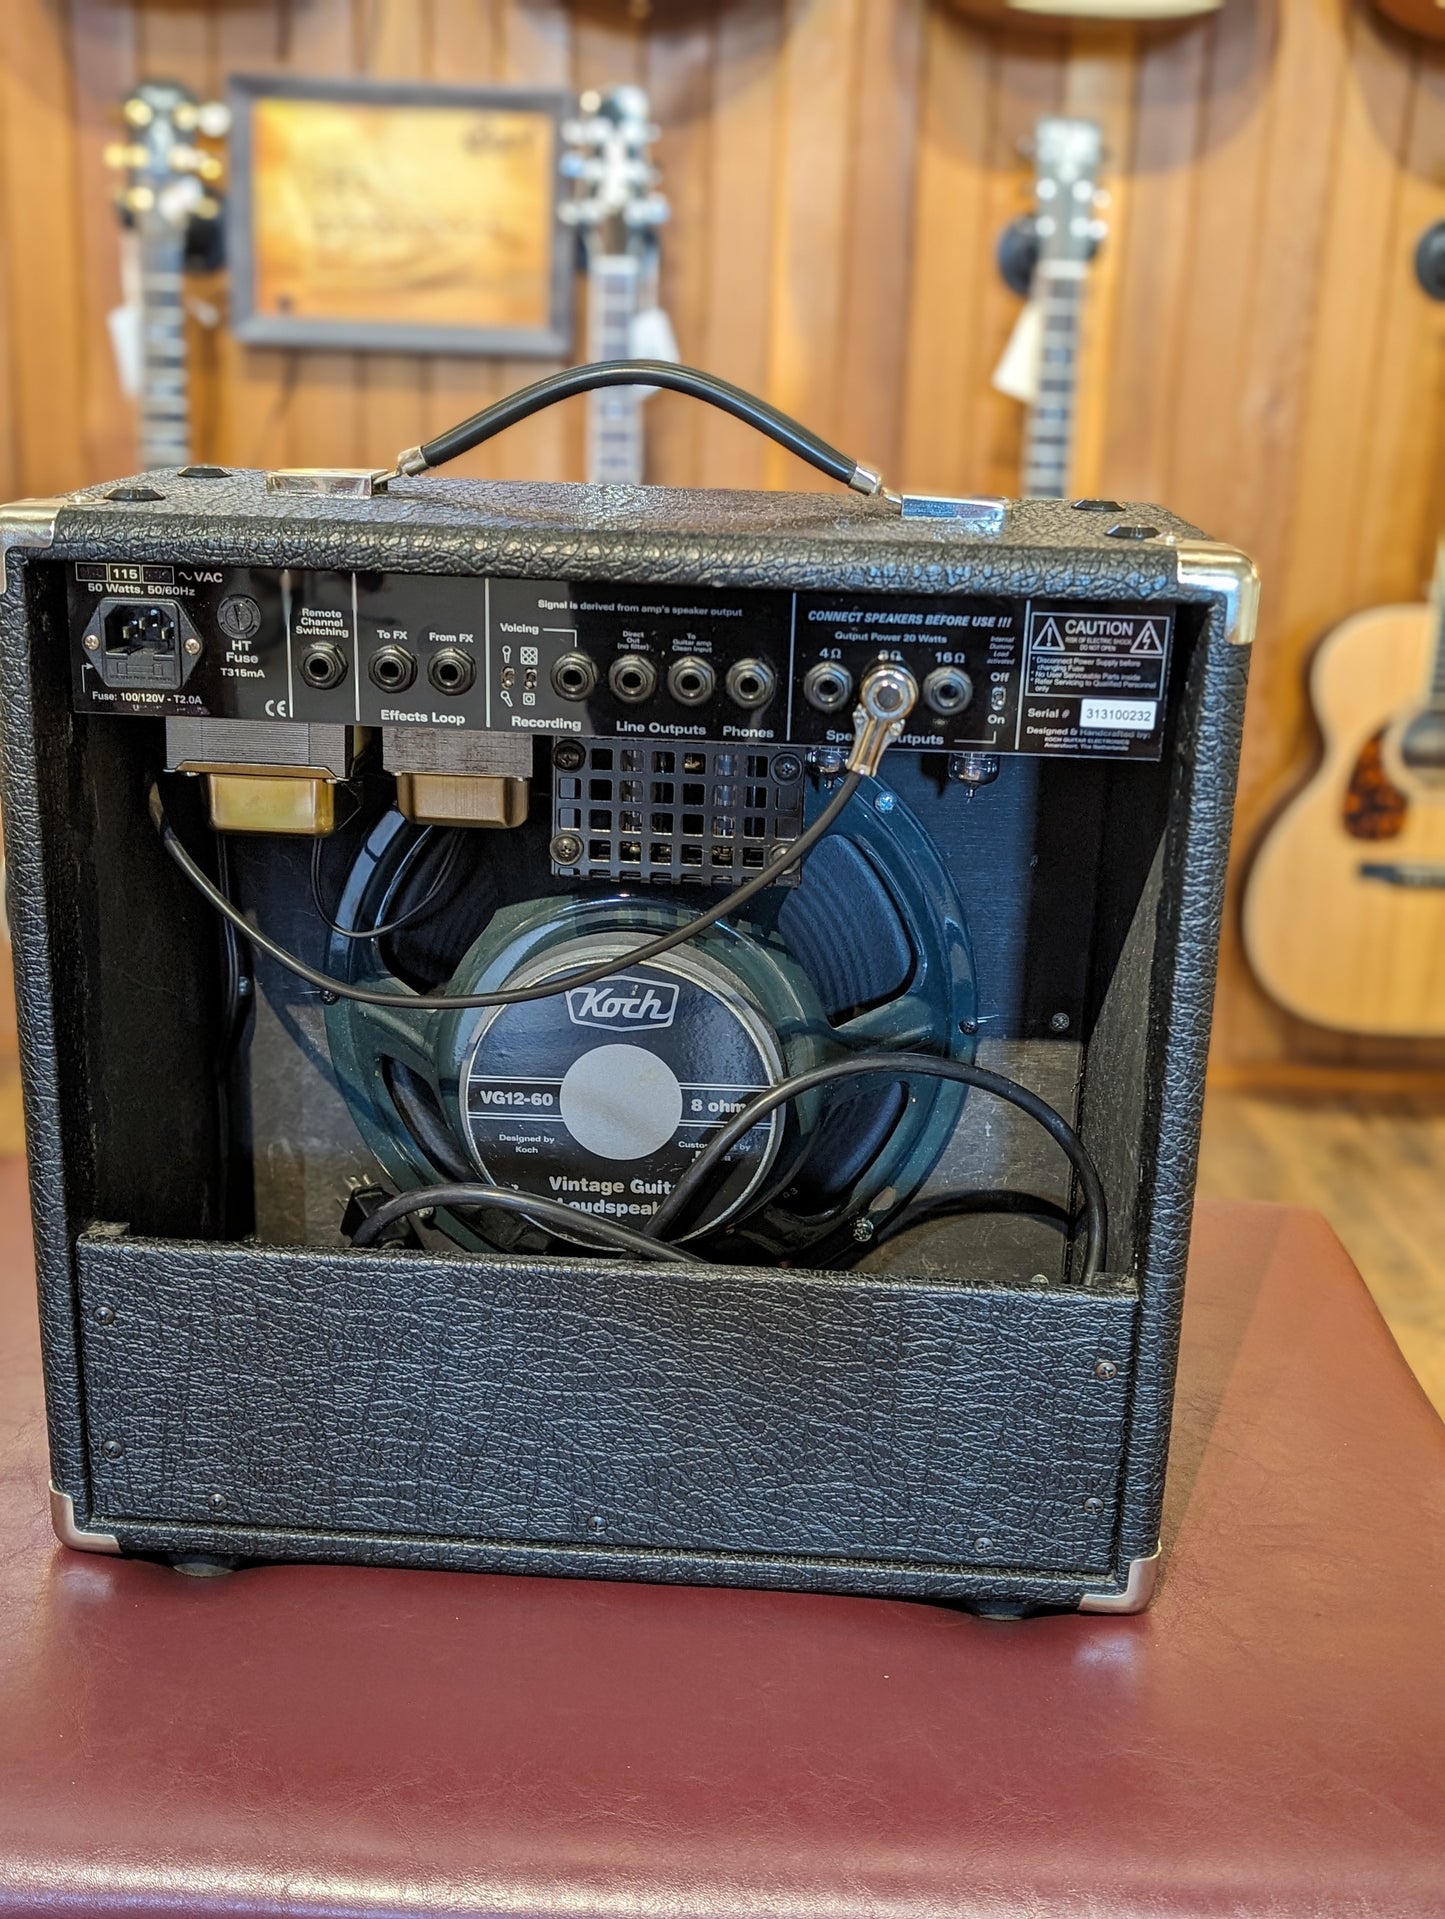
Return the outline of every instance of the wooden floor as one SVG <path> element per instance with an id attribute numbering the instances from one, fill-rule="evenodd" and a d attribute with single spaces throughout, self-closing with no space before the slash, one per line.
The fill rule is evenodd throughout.
<path id="1" fill-rule="evenodd" d="M 1201 1195 L 1290 1201 L 1315 1207 L 1327 1217 L 1359 1267 L 1408 1362 L 1438 1409 L 1445 1415 L 1445 1104 L 1416 1097 L 1307 1099 L 1214 1091 L 1207 1100 L 1200 1173 Z"/>

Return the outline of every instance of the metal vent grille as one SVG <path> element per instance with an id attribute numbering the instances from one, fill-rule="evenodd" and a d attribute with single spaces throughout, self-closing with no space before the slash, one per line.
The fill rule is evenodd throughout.
<path id="1" fill-rule="evenodd" d="M 615 741 L 566 741 L 554 747 L 552 863 L 556 875 L 734 886 L 751 877 L 802 830 L 805 789 L 801 756 L 789 749 L 674 740 L 633 745 Z M 779 884 L 797 884 L 798 874 L 790 871 Z"/>

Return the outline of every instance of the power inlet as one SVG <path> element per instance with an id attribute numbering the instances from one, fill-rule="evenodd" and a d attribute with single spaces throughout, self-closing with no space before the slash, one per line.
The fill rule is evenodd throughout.
<path id="1" fill-rule="evenodd" d="M 110 597 L 97 602 L 82 639 L 85 662 L 96 670 L 103 684 L 110 689 L 155 692 L 177 691 L 184 685 L 202 652 L 202 641 L 181 604 L 175 601 L 145 601 Z"/>

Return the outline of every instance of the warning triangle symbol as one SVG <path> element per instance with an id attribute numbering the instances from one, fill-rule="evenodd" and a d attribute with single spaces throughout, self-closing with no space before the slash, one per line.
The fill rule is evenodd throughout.
<path id="1" fill-rule="evenodd" d="M 1158 620 L 1146 620 L 1140 630 L 1131 648 L 1131 653 L 1135 655 L 1160 656 L 1164 650 L 1162 641 L 1161 624 Z"/>
<path id="2" fill-rule="evenodd" d="M 1045 622 L 1041 629 L 1035 629 L 1032 638 L 1032 645 L 1035 650 L 1065 650 L 1065 644 L 1056 619 L 1050 616 Z"/>

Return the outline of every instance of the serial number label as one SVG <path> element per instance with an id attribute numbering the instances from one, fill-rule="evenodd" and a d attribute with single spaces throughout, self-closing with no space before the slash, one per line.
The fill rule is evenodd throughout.
<path id="1" fill-rule="evenodd" d="M 1087 729 L 1114 729 L 1118 728 L 1148 732 L 1154 728 L 1157 712 L 1157 701 L 1083 699 L 1080 708 L 1080 725 Z"/>

